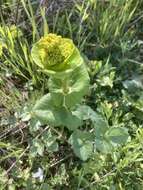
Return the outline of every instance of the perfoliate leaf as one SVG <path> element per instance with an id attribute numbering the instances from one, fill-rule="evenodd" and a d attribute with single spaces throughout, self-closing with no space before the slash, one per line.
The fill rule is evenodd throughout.
<path id="1" fill-rule="evenodd" d="M 55 106 L 65 106 L 70 108 L 81 102 L 83 96 L 88 92 L 89 82 L 89 78 L 88 73 L 84 64 L 82 64 L 76 68 L 65 78 L 61 79 L 51 78 L 49 81 L 49 89 L 51 93 L 52 101 L 54 102 Z"/>
<path id="2" fill-rule="evenodd" d="M 60 126 L 60 125 L 68 127 L 71 130 L 73 130 L 77 128 L 77 127 L 82 125 L 82 120 L 79 118 L 74 114 L 72 112 L 61 106 L 62 107 L 56 107 L 52 105 L 52 102 L 51 97 L 49 94 L 44 96 L 38 101 L 37 102 L 35 106 L 34 106 L 32 114 L 33 116 L 34 117 L 40 121 L 44 124 L 49 124 L 55 126 Z"/>

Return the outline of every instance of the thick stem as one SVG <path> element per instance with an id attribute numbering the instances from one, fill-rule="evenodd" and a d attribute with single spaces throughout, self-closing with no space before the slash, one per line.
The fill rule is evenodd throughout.
<path id="1" fill-rule="evenodd" d="M 63 94 L 66 95 L 68 94 L 69 90 L 69 82 L 67 78 L 63 80 L 62 79 L 62 84 Z"/>

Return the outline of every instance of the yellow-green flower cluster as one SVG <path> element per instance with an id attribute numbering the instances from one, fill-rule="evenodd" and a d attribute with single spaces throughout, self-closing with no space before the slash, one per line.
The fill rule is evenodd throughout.
<path id="1" fill-rule="evenodd" d="M 70 68 L 71 66 L 71 59 L 76 56 L 80 56 L 78 49 L 75 46 L 72 40 L 66 38 L 62 38 L 62 37 L 55 34 L 49 34 L 44 37 L 43 37 L 33 46 L 32 51 L 32 55 L 33 59 L 37 65 L 46 70 L 56 71 L 56 72 L 60 71 L 64 71 Z"/>

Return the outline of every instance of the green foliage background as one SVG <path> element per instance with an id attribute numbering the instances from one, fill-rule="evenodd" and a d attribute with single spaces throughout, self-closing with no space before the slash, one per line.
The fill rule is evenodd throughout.
<path id="1" fill-rule="evenodd" d="M 39 1 L 21 0 L 8 1 L 2 0 L 0 3 L 0 189 L 16 190 L 14 189 L 27 190 L 51 189 L 60 190 L 66 189 L 75 190 L 143 190 L 143 184 L 143 79 L 143 32 L 142 28 L 143 20 L 143 15 L 142 11 L 143 1 L 125 0 L 98 1 L 88 0 L 78 1 L 66 3 L 61 0 L 58 1 L 58 7 L 56 1 L 50 2 L 44 1 L 40 5 Z M 36 119 L 30 120 L 30 114 L 36 101 L 49 92 L 49 89 L 54 87 L 46 74 L 40 71 L 33 61 L 31 55 L 31 51 L 32 45 L 49 32 L 55 33 L 66 37 L 71 38 L 79 49 L 85 61 L 90 77 L 90 88 L 88 94 L 83 98 L 82 103 L 73 111 L 73 118 L 66 116 L 64 110 L 60 110 L 62 120 L 67 124 L 81 126 L 74 132 L 62 126 L 57 128 L 58 121 L 53 120 L 53 125 L 46 125 Z M 49 113 L 45 114 L 51 118 Z M 16 26 L 12 30 L 11 26 Z M 49 99 L 46 95 L 44 98 Z"/>

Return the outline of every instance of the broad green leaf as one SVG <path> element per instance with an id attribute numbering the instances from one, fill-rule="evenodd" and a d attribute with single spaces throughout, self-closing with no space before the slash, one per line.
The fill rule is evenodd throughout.
<path id="1" fill-rule="evenodd" d="M 63 107 L 59 108 L 55 108 L 53 107 L 52 109 L 48 110 L 37 110 L 33 111 L 33 117 L 37 118 L 40 121 L 45 124 L 49 124 L 55 126 L 62 126 L 60 125 L 68 127 L 71 130 L 75 130 L 77 127 L 82 125 L 82 120 L 81 120 L 75 115 L 70 111 Z"/>
<path id="2" fill-rule="evenodd" d="M 123 86 L 130 92 L 140 91 L 138 90 L 142 89 L 141 90 L 143 89 L 142 76 L 135 76 L 137 77 L 133 77 L 131 80 L 127 80 L 123 82 Z"/>
<path id="3" fill-rule="evenodd" d="M 36 104 L 33 109 L 33 114 L 32 112 L 33 117 L 34 117 L 40 121 L 45 124 L 50 124 L 56 126 L 62 125 L 60 113 L 61 110 L 60 109 L 56 110 L 54 106 L 52 104 L 51 95 L 49 94 L 45 95 L 44 95 L 41 99 L 36 102 Z"/>
<path id="4" fill-rule="evenodd" d="M 89 139 L 90 134 L 86 132 L 76 131 L 74 131 L 69 140 L 69 142 L 71 145 L 76 156 L 80 158 L 81 160 L 85 161 L 92 155 L 93 149 L 93 145 L 92 138 Z"/>
<path id="5" fill-rule="evenodd" d="M 103 136 L 108 129 L 109 128 L 108 123 L 100 114 L 96 113 L 93 109 L 86 105 L 79 105 L 74 113 L 76 115 L 82 120 L 91 120 L 91 121 L 93 124 L 95 128 L 95 132 L 96 136 Z"/>
<path id="6" fill-rule="evenodd" d="M 33 109 L 34 110 L 47 110 L 51 108 L 52 107 L 52 103 L 51 96 L 50 94 L 45 94 L 47 95 L 44 95 L 41 99 L 37 101 Z"/>
<path id="7" fill-rule="evenodd" d="M 116 144 L 122 144 L 126 143 L 127 140 L 129 136 L 127 129 L 122 127 L 113 127 L 109 128 L 109 129 L 106 133 L 105 135 L 107 139 Z"/>
<path id="8" fill-rule="evenodd" d="M 106 132 L 107 131 L 109 127 L 107 121 L 106 120 L 102 118 L 98 118 L 94 124 L 95 129 L 95 133 L 96 137 L 101 138 L 99 137 L 103 137 Z"/>
<path id="9" fill-rule="evenodd" d="M 81 65 L 81 67 L 78 67 L 73 73 L 71 77 L 71 83 L 70 92 L 67 96 L 65 100 L 65 104 L 70 107 L 74 106 L 78 103 L 80 103 L 84 95 L 88 92 L 89 82 L 89 77 L 86 69 L 84 65 Z"/>
<path id="10" fill-rule="evenodd" d="M 57 126 L 61 125 L 61 122 L 59 118 L 57 117 L 55 116 L 57 116 L 56 112 L 49 110 L 35 110 L 33 113 L 33 117 L 34 117 L 44 124 L 48 124 L 52 125 Z"/>
<path id="11" fill-rule="evenodd" d="M 102 138 L 100 139 L 95 139 L 95 148 L 101 152 L 107 154 L 107 153 L 111 153 L 113 148 L 112 144 L 109 143 L 111 142 L 106 141 L 106 140 Z"/>
<path id="12" fill-rule="evenodd" d="M 81 119 L 85 120 L 89 120 L 89 119 L 93 122 L 94 122 L 100 118 L 101 116 L 94 111 L 93 109 L 86 105 L 78 105 L 77 109 L 75 109 L 77 110 L 73 112 L 81 118 Z"/>
<path id="13" fill-rule="evenodd" d="M 78 129 L 76 128 L 82 125 L 82 120 L 81 120 L 75 115 L 70 111 L 65 109 L 66 108 L 60 108 L 60 109 L 56 111 L 56 118 L 60 118 L 59 119 L 62 125 L 68 127 L 68 129 L 73 130 Z"/>

